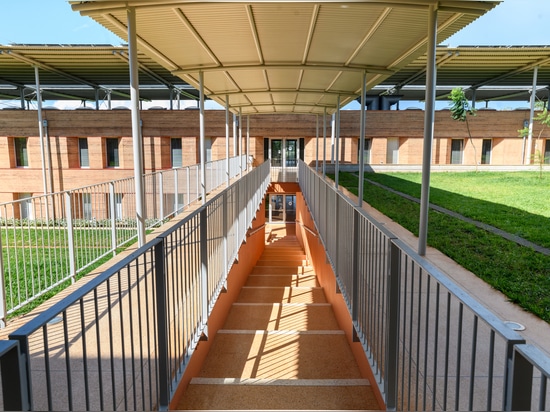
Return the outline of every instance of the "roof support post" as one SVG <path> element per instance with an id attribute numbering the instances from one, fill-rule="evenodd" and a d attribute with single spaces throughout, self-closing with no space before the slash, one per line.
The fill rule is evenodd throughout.
<path id="1" fill-rule="evenodd" d="M 96 110 L 99 110 L 100 106 L 99 99 L 99 89 L 97 88 L 95 88 L 95 102 Z"/>
<path id="2" fill-rule="evenodd" d="M 204 112 L 204 72 L 200 70 L 199 75 L 199 87 L 200 97 L 199 101 L 200 115 L 199 114 L 200 122 L 200 163 L 201 173 L 200 171 L 201 179 L 201 190 L 202 204 L 204 205 L 206 202 L 206 158 L 205 135 Z"/>
<path id="3" fill-rule="evenodd" d="M 316 153 L 315 170 L 318 174 L 319 156 L 319 116 L 317 113 L 316 118 Z"/>
<path id="4" fill-rule="evenodd" d="M 366 95 L 366 71 L 363 71 L 362 75 L 361 94 L 360 124 L 359 159 L 359 174 L 358 185 L 359 183 L 358 192 L 358 207 L 361 208 L 362 207 L 364 186 L 364 158 L 365 136 L 365 124 L 366 120 L 365 117 Z"/>
<path id="5" fill-rule="evenodd" d="M 426 252 L 427 242 L 427 233 L 429 202 L 430 175 L 432 156 L 432 145 L 434 130 L 435 102 L 436 84 L 436 44 L 437 22 L 437 11 L 434 5 L 429 6 L 427 57 L 425 104 L 424 135 L 422 170 L 421 201 L 420 211 L 419 236 L 418 251 L 419 255 L 424 256 Z"/>
<path id="6" fill-rule="evenodd" d="M 41 91 L 40 82 L 39 70 L 37 66 L 34 67 L 35 73 L 36 92 L 37 100 L 38 123 L 39 129 L 39 134 L 41 154 L 42 173 L 43 183 L 43 191 L 44 195 L 48 194 L 46 170 L 45 152 L 44 135 L 42 109 L 42 95 Z"/>
<path id="7" fill-rule="evenodd" d="M 325 179 L 326 175 L 326 154 L 327 126 L 327 111 L 325 106 L 323 116 L 323 166 L 322 164 L 323 179 Z"/>
<path id="8" fill-rule="evenodd" d="M 250 124 L 249 120 L 250 116 L 248 114 L 247 117 L 247 121 L 246 140 L 246 158 L 247 164 L 246 168 L 248 172 L 250 170 L 248 169 L 252 166 L 252 162 L 250 160 L 250 155 L 251 157 L 250 150 Z"/>
<path id="9" fill-rule="evenodd" d="M 138 237 L 138 246 L 141 247 L 145 242 L 145 212 L 143 176 L 144 172 L 143 165 L 143 143 L 141 131 L 139 100 L 139 83 L 137 53 L 136 16 L 135 8 L 127 7 L 128 33 L 128 42 L 131 100 L 131 114 L 132 132 L 133 150 L 136 205 L 136 214 Z"/>
<path id="10" fill-rule="evenodd" d="M 339 160 L 340 152 L 339 154 L 340 138 L 340 95 L 338 95 L 337 102 L 337 108 L 335 120 L 335 185 L 337 191 L 339 187 Z"/>
<path id="11" fill-rule="evenodd" d="M 238 124 L 237 119 L 237 115 L 234 113 L 232 117 L 232 121 L 233 139 L 233 155 L 235 158 L 238 154 L 238 149 L 237 130 L 237 126 Z"/>
<path id="12" fill-rule="evenodd" d="M 230 115 L 229 108 L 229 95 L 226 95 L 225 122 L 226 120 L 226 160 L 225 165 L 226 183 L 226 187 L 229 187 L 230 183 L 230 165 L 229 142 L 229 120 L 230 122 L 229 115 Z"/>
<path id="13" fill-rule="evenodd" d="M 534 68 L 532 89 L 530 99 L 530 110 L 528 131 L 527 148 L 525 154 L 524 164 L 531 165 L 532 140 L 533 136 L 533 125 L 534 113 L 536 97 L 536 92 L 538 72 L 538 66 Z"/>
<path id="14" fill-rule="evenodd" d="M 20 99 L 21 109 L 25 110 L 25 100 L 24 87 L 18 87 L 20 94 Z"/>
<path id="15" fill-rule="evenodd" d="M 239 108 L 238 127 L 238 152 L 239 160 L 238 158 L 239 164 L 239 178 L 242 178 L 243 169 L 242 154 L 243 153 L 242 146 L 242 108 Z"/>

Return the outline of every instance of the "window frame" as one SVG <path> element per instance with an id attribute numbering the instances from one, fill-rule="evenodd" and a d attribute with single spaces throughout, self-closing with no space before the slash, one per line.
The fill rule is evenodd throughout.
<path id="1" fill-rule="evenodd" d="M 15 137 L 14 140 L 15 162 L 16 167 L 24 168 L 29 167 L 28 144 L 28 137 Z M 17 142 L 24 142 L 24 146 L 20 146 Z"/>
<path id="2" fill-rule="evenodd" d="M 120 144 L 120 138 L 105 138 L 106 152 L 106 168 L 116 168 L 120 167 L 120 148 L 119 150 Z M 116 142 L 116 147 L 114 146 L 114 142 Z M 112 161 L 113 164 L 111 164 L 111 159 Z M 111 149 L 113 151 L 111 154 Z"/>

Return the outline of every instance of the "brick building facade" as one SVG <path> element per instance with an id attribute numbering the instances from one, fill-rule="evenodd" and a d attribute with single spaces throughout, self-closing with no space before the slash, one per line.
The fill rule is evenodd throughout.
<path id="1" fill-rule="evenodd" d="M 44 129 L 44 156 L 40 143 L 37 111 L 3 110 L 0 115 L 0 203 L 43 193 L 43 179 L 42 156 L 54 192 L 117 179 L 133 176 L 133 150 L 130 112 L 118 110 L 106 111 L 73 111 L 45 110 L 42 115 L 47 125 Z M 468 135 L 466 124 L 452 119 L 448 110 L 435 112 L 433 152 L 433 163 L 437 165 L 460 164 L 521 165 L 525 142 L 518 133 L 529 116 L 529 110 L 501 111 L 478 110 L 477 116 L 468 118 L 472 139 Z M 246 154 L 246 143 L 250 141 L 249 152 L 258 164 L 272 155 L 273 141 L 294 142 L 291 149 L 300 151 L 299 157 L 312 165 L 318 152 L 320 158 L 331 159 L 331 118 L 327 116 L 326 147 L 323 151 L 323 118 L 309 115 L 281 115 L 269 114 L 242 118 L 242 151 Z M 150 110 L 141 112 L 145 172 L 199 163 L 199 112 L 195 110 L 172 111 Z M 398 111 L 366 111 L 366 162 L 375 165 L 382 164 L 419 165 L 422 161 L 424 112 L 420 110 Z M 358 163 L 360 111 L 341 110 L 339 158 L 341 163 Z M 225 134 L 225 111 L 209 110 L 205 112 L 205 133 L 208 160 L 223 159 L 226 153 Z M 532 146 L 533 154 L 538 150 L 550 156 L 550 131 L 535 123 Z M 230 156 L 234 155 L 235 144 L 231 129 Z M 320 140 L 316 143 L 317 125 Z"/>

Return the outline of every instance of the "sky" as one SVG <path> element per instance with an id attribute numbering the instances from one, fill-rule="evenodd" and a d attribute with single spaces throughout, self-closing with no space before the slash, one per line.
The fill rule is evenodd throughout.
<path id="1" fill-rule="evenodd" d="M 108 31 L 88 17 L 82 16 L 72 10 L 68 2 L 64 0 L 0 0 L 0 14 L 2 22 L 0 26 L 0 44 L 106 44 L 117 45 L 124 44 L 123 40 Z M 504 0 L 501 4 L 447 40 L 443 43 L 450 46 L 469 45 L 550 45 L 550 0 Z"/>
<path id="2" fill-rule="evenodd" d="M 0 45 L 17 44 L 101 44 L 116 45 L 125 44 L 124 40 L 111 33 L 90 18 L 73 11 L 66 0 L 0 0 Z M 501 46 L 524 45 L 550 46 L 550 0 L 504 0 L 502 3 L 442 43 L 449 46 Z"/>

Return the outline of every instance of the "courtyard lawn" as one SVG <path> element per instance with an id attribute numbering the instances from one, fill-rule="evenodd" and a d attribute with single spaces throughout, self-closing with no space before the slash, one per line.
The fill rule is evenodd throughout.
<path id="1" fill-rule="evenodd" d="M 430 209 L 428 221 L 428 244 L 442 252 L 505 294 L 512 301 L 550 323 L 550 257 L 510 241 L 465 222 Z M 480 172 L 476 173 L 431 173 L 430 203 L 437 205 L 524 238 L 546 248 L 550 248 L 550 176 L 544 174 L 542 179 L 535 173 L 513 173 Z M 418 235 L 420 205 L 365 180 L 363 200 L 413 233 Z M 420 173 L 366 173 L 365 178 L 409 195 L 419 198 L 421 177 Z M 352 174 L 341 173 L 339 183 L 357 195 L 358 177 Z"/>
<path id="2" fill-rule="evenodd" d="M 2 226 L 0 230 L 2 249 L 2 257 L 4 272 L 6 308 L 9 313 L 8 319 L 26 313 L 50 297 L 71 284 L 70 276 L 69 253 L 67 234 L 65 230 L 24 227 Z M 74 230 L 74 245 L 76 276 L 74 281 L 89 273 L 111 258 L 111 230 L 83 228 Z M 135 229 L 129 228 L 118 228 L 117 233 L 117 239 L 131 239 L 135 234 Z M 117 254 L 126 249 L 126 245 L 117 249 Z"/>

